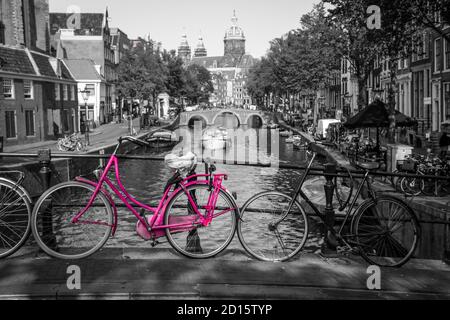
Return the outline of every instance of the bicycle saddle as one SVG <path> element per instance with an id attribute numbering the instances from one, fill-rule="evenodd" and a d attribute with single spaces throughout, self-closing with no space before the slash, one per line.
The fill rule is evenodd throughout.
<path id="1" fill-rule="evenodd" d="M 196 166 L 197 162 L 197 156 L 191 152 L 190 152 L 183 156 L 178 156 L 174 154 L 170 154 L 165 157 L 165 163 L 169 168 L 180 171 L 185 171 L 189 172 L 190 171 Z"/>
<path id="2" fill-rule="evenodd" d="M 381 168 L 381 163 L 377 162 L 373 162 L 365 163 L 357 162 L 355 163 L 358 168 L 368 171 L 375 171 Z"/>

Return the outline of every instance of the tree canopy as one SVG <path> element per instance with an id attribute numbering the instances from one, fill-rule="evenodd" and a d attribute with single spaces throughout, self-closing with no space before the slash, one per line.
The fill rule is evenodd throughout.
<path id="1" fill-rule="evenodd" d="M 192 103 L 207 102 L 211 93 L 214 91 L 210 72 L 202 66 L 191 65 L 185 69 L 183 62 L 177 55 L 175 50 L 169 51 L 165 51 L 154 50 L 151 48 L 138 47 L 128 51 L 118 67 L 118 79 L 116 83 L 117 88 L 122 97 L 143 100 L 151 100 L 155 101 L 156 96 L 161 93 L 166 92 L 173 98 L 186 98 Z"/>

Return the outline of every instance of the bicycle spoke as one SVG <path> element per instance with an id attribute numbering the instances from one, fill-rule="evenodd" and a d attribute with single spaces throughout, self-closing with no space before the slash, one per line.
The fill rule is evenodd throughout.
<path id="1" fill-rule="evenodd" d="M 393 197 L 383 196 L 378 199 L 371 205 L 363 209 L 357 213 L 356 232 L 359 247 L 362 255 L 368 262 L 382 266 L 392 266 L 397 267 L 407 262 L 414 251 L 417 245 L 416 222 L 412 211 L 408 209 L 407 205 Z M 374 207 L 378 207 L 382 209 L 386 216 L 387 225 L 379 235 L 375 235 L 371 232 L 378 230 L 373 226 L 374 222 L 369 226 L 367 225 L 375 211 Z"/>
<path id="2" fill-rule="evenodd" d="M 399 252 L 398 257 L 403 257 L 407 255 L 408 254 L 408 250 L 399 242 L 395 238 L 390 235 L 388 235 L 387 238 L 388 243 L 390 243 L 395 251 L 398 252 Z"/>
<path id="3" fill-rule="evenodd" d="M 240 241 L 247 252 L 258 259 L 266 261 L 285 261 L 290 259 L 296 255 L 303 247 L 306 241 L 308 232 L 306 213 L 295 202 L 291 211 L 288 211 L 291 200 L 288 196 L 274 192 L 268 192 L 256 196 L 248 201 L 241 212 L 243 221 L 238 221 L 238 233 Z"/>

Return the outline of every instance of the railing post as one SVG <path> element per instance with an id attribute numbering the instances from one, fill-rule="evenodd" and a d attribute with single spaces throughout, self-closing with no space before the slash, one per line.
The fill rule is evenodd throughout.
<path id="1" fill-rule="evenodd" d="M 335 187 L 333 181 L 334 177 L 329 175 L 337 174 L 337 168 L 336 164 L 327 163 L 329 164 L 325 164 L 325 168 L 324 172 L 327 176 L 326 177 L 326 183 L 324 187 L 325 191 L 326 205 L 324 213 L 325 215 L 325 222 L 330 228 L 334 227 L 335 223 L 335 212 L 333 206 L 333 198 Z M 326 248 L 334 250 L 338 245 L 336 240 L 334 236 L 328 231 L 325 237 L 325 244 Z"/>
<path id="2" fill-rule="evenodd" d="M 43 189 L 43 192 L 47 191 L 50 187 L 51 183 L 51 174 L 52 172 L 50 168 L 51 160 L 51 149 L 42 149 L 38 151 L 38 159 L 40 167 L 39 173 Z M 53 229 L 53 218 L 51 213 L 52 209 L 52 205 L 51 201 L 46 201 L 43 205 L 49 213 L 42 217 L 42 234 L 44 238 L 48 239 L 47 245 L 49 245 L 54 248 L 56 248 L 56 240 Z"/>
<path id="3" fill-rule="evenodd" d="M 42 149 L 38 151 L 38 160 L 40 165 L 40 169 L 39 173 L 41 180 L 42 186 L 44 190 L 44 192 L 50 188 L 51 180 L 51 172 L 52 172 L 50 168 L 51 158 L 51 150 L 49 149 Z"/>

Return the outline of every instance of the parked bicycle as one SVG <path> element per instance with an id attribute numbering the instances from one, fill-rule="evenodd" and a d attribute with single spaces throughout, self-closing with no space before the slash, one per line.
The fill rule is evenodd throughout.
<path id="1" fill-rule="evenodd" d="M 408 156 L 406 160 L 399 163 L 399 168 L 402 172 L 411 173 L 416 175 L 433 176 L 441 177 L 442 176 L 450 176 L 450 164 L 446 161 L 442 160 L 438 157 L 430 155 L 426 156 L 417 155 L 413 156 Z M 422 194 L 426 196 L 444 196 L 450 194 L 450 186 L 448 180 L 428 179 L 423 179 L 415 177 L 405 177 L 400 179 L 398 183 L 402 192 L 408 196 L 417 196 Z"/>
<path id="2" fill-rule="evenodd" d="M 80 138 L 77 133 L 73 134 L 65 137 L 58 140 L 57 144 L 58 148 L 58 150 L 65 152 L 82 151 L 86 151 L 86 144 L 83 139 Z"/>
<path id="3" fill-rule="evenodd" d="M 32 232 L 39 246 L 50 256 L 63 259 L 81 259 L 92 255 L 103 247 L 111 235 L 115 235 L 118 225 L 117 205 L 107 188 L 107 186 L 138 220 L 136 230 L 141 237 L 150 242 L 153 247 L 159 244 L 158 239 L 165 237 L 173 248 L 183 255 L 192 258 L 209 258 L 217 255 L 227 248 L 234 236 L 239 215 L 239 210 L 232 195 L 222 184 L 228 177 L 224 174 L 215 174 L 216 167 L 212 163 L 205 164 L 206 174 L 193 174 L 198 159 L 192 154 L 182 157 L 172 156 L 166 158 L 166 164 L 175 171 L 174 175 L 169 181 L 158 207 L 153 207 L 141 203 L 128 193 L 121 181 L 117 152 L 124 141 L 129 141 L 140 146 L 148 146 L 147 142 L 131 137 L 125 137 L 120 139 L 105 168 L 96 170 L 97 183 L 78 176 L 75 181 L 63 183 L 53 187 L 43 194 L 34 207 L 32 219 Z M 111 171 L 115 174 L 116 185 L 108 178 Z"/>
<path id="4" fill-rule="evenodd" d="M 364 170 L 362 180 L 357 189 L 356 195 L 352 198 L 353 188 L 339 211 L 348 210 L 342 223 L 337 232 L 334 227 L 302 190 L 317 154 L 312 152 L 311 159 L 293 195 L 289 195 L 273 191 L 264 192 L 254 196 L 246 202 L 241 210 L 241 218 L 238 222 L 238 236 L 245 250 L 252 256 L 260 260 L 278 262 L 290 260 L 296 256 L 303 248 L 308 238 L 309 226 L 309 219 L 303 207 L 297 200 L 299 195 L 312 208 L 315 216 L 322 221 L 331 238 L 335 238 L 338 244 L 338 252 L 359 254 L 370 264 L 389 267 L 399 267 L 406 263 L 413 255 L 420 238 L 420 227 L 417 219 L 412 209 L 400 199 L 388 195 L 377 196 L 371 187 L 370 178 L 370 173 L 380 168 L 378 163 L 368 163 L 360 164 L 360 168 Z M 357 207 L 356 203 L 365 184 L 368 192 L 369 198 Z M 343 175 L 347 179 L 354 179 L 347 175 Z"/>
<path id="5" fill-rule="evenodd" d="M 22 172 L 14 171 L 2 171 L 1 175 L 18 175 L 17 182 L 8 178 L 0 177 L 0 258 L 5 258 L 13 254 L 23 246 L 29 237 L 30 231 L 30 225 L 32 208 L 31 207 L 32 200 L 28 192 L 22 186 L 25 176 Z"/>

